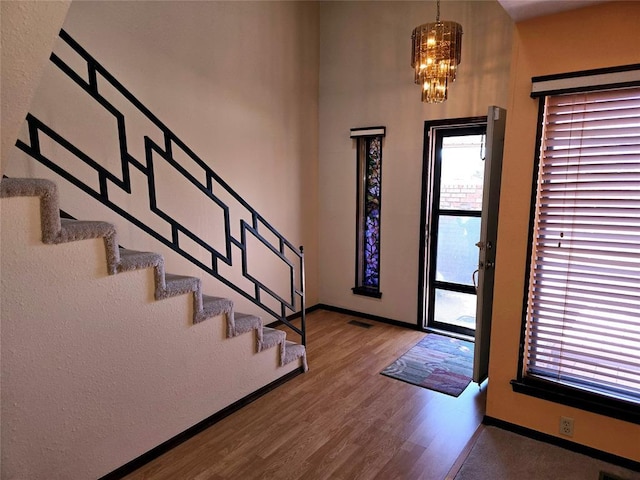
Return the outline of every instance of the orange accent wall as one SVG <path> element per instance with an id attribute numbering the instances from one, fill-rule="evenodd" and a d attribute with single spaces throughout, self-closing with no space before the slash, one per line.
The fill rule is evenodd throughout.
<path id="1" fill-rule="evenodd" d="M 629 423 L 513 392 L 509 382 L 517 375 L 518 350 L 523 304 L 530 204 L 538 108 L 538 101 L 530 97 L 531 77 L 590 69 L 640 63 L 640 2 L 612 2 L 521 22 L 516 25 L 513 45 L 499 221 L 488 394 L 486 415 L 559 437 L 559 416 L 575 418 L 574 435 L 571 441 L 640 462 L 640 425 Z"/>

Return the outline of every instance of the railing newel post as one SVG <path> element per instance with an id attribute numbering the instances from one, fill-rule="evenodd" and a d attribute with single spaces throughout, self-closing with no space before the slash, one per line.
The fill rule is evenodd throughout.
<path id="1" fill-rule="evenodd" d="M 304 248 L 302 245 L 299 247 L 300 253 L 300 261 L 301 267 L 300 272 L 301 278 L 300 282 L 301 288 L 301 329 L 302 333 L 301 338 L 301 342 L 306 348 L 306 302 L 305 295 L 306 297 L 305 278 L 305 269 L 304 252 Z"/>

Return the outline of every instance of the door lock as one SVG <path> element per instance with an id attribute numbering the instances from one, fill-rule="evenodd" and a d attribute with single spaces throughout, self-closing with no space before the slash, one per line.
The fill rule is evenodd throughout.
<path id="1" fill-rule="evenodd" d="M 492 249 L 492 244 L 490 241 L 484 242 L 485 241 L 480 241 L 475 244 L 480 250 L 487 248 L 485 249 L 489 250 Z"/>

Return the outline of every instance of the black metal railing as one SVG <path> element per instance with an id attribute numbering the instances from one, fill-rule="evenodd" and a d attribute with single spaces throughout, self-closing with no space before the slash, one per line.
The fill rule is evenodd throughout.
<path id="1" fill-rule="evenodd" d="M 17 147 L 139 228 L 261 308 L 301 336 L 301 343 L 305 344 L 304 254 L 302 247 L 296 248 L 221 178 L 162 122 L 70 36 L 62 29 L 59 37 L 86 62 L 88 81 L 53 52 L 50 60 L 117 120 L 121 173 L 120 178 L 93 159 L 32 114 L 27 115 L 29 143 L 18 140 Z M 223 249 L 216 249 L 159 207 L 156 196 L 156 181 L 154 166 L 154 156 L 160 157 L 222 211 L 225 243 Z M 133 106 L 158 128 L 162 134 L 164 145 L 160 146 L 148 136 L 144 136 L 145 161 L 138 160 L 128 151 L 124 114 L 100 93 L 99 85 L 106 81 Z M 132 190 L 130 170 L 132 166 L 147 177 L 149 209 L 170 226 L 171 238 L 166 237 L 116 204 L 108 195 L 112 185 L 130 194 Z M 248 270 L 248 235 L 252 236 L 285 264 L 289 275 L 287 296 L 280 294 L 250 274 Z M 40 143 L 41 135 L 45 135 L 98 173 L 98 189 L 92 187 L 73 174 L 60 166 L 42 152 Z M 241 251 L 242 276 L 253 286 L 248 291 L 225 277 L 219 270 L 219 262 L 233 266 L 232 245 Z M 219 197 L 221 189 L 248 214 L 240 220 L 240 239 L 231 234 L 230 209 Z M 180 245 L 180 235 L 184 235 L 211 255 L 211 263 L 206 263 L 191 254 Z M 177 150 L 179 150 L 203 172 L 207 183 L 202 183 L 173 158 Z M 287 318 L 287 312 L 296 312 L 296 306 L 300 307 L 301 327 L 294 326 Z M 275 240 L 274 244 L 265 237 L 266 233 Z"/>

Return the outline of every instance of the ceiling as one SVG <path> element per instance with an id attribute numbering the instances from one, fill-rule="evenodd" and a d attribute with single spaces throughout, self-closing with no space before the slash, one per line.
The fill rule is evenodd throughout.
<path id="1" fill-rule="evenodd" d="M 516 22 L 532 18 L 591 5 L 605 2 L 610 0 L 497 0 L 500 4 L 507 12 L 512 19 Z"/>

